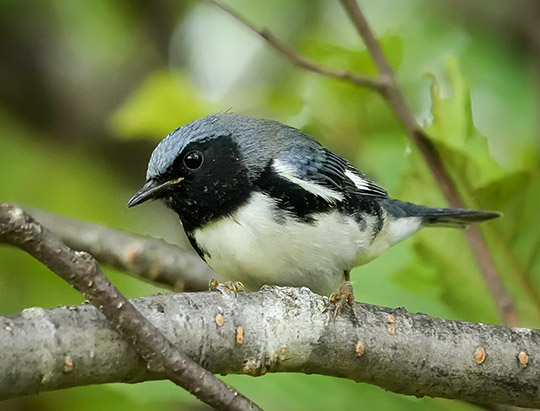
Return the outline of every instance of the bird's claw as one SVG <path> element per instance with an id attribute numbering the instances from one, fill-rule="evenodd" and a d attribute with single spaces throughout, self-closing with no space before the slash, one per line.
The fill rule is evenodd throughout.
<path id="1" fill-rule="evenodd" d="M 209 291 L 215 291 L 219 285 L 219 282 L 215 279 L 212 278 L 209 282 L 208 289 L 209 287 Z"/>
<path id="2" fill-rule="evenodd" d="M 346 303 L 350 308 L 354 318 L 355 323 L 358 324 L 358 318 L 354 309 L 355 301 L 353 285 L 350 281 L 345 281 L 340 287 L 338 292 L 330 295 L 329 299 L 331 303 L 335 304 L 334 309 L 332 315 L 333 322 L 341 312 L 343 307 Z"/>

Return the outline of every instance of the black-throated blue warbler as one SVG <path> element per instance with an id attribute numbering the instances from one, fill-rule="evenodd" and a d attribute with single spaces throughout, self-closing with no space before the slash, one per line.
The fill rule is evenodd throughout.
<path id="1" fill-rule="evenodd" d="M 351 269 L 373 259 L 390 246 L 410 236 L 424 226 L 444 226 L 461 227 L 500 216 L 496 212 L 449 208 L 435 208 L 412 204 L 390 198 L 386 191 L 356 169 L 354 165 L 327 149 L 306 133 L 275 121 L 263 120 L 228 113 L 208 116 L 178 128 L 161 141 L 150 157 L 145 184 L 128 202 L 129 207 L 154 199 L 161 199 L 176 212 L 194 249 L 215 271 L 231 281 L 240 281 L 250 290 L 265 285 L 307 286 L 316 293 L 327 294 L 337 290 L 348 277 Z"/>

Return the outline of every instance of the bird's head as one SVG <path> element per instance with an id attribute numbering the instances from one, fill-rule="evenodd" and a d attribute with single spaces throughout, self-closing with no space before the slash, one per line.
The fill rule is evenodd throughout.
<path id="1" fill-rule="evenodd" d="M 128 201 L 128 208 L 150 200 L 161 199 L 171 208 L 178 213 L 185 225 L 197 219 L 197 224 L 202 224 L 217 215 L 226 213 L 228 208 L 235 207 L 247 200 L 253 184 L 273 156 L 268 136 L 275 135 L 280 123 L 230 114 L 218 114 L 205 117 L 176 129 L 163 139 L 152 153 L 148 166 L 145 185 Z"/>

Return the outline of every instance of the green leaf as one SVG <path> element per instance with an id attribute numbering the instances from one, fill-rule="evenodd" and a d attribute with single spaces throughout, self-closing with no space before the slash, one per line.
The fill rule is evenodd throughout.
<path id="1" fill-rule="evenodd" d="M 436 79 L 434 75 L 430 75 L 432 79 L 431 89 L 433 122 L 426 130 L 441 152 L 445 162 L 462 184 L 469 185 L 471 189 L 478 189 L 505 176 L 506 172 L 493 158 L 489 151 L 488 140 L 478 132 L 474 125 L 471 104 L 470 90 L 467 80 L 461 75 L 457 59 L 449 58 L 447 62 L 448 83 L 451 93 L 449 97 L 443 97 L 442 83 Z"/>

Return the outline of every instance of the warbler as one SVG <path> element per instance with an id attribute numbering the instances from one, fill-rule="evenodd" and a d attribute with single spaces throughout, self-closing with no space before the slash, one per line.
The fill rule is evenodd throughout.
<path id="1" fill-rule="evenodd" d="M 354 165 L 323 146 L 312 137 L 297 129 L 277 122 L 228 113 L 206 116 L 178 128 L 165 137 L 153 151 L 148 166 L 145 184 L 127 203 L 131 207 L 152 199 L 160 199 L 178 214 L 190 243 L 199 255 L 213 270 L 229 280 L 242 282 L 246 288 L 255 290 L 264 285 L 305 286 L 317 293 L 327 295 L 337 290 L 343 282 L 349 280 L 350 270 L 373 259 L 391 246 L 427 226 L 465 227 L 471 223 L 484 221 L 500 216 L 498 212 L 451 208 L 436 208 L 413 204 L 390 198 L 385 190 L 358 170 Z"/>

